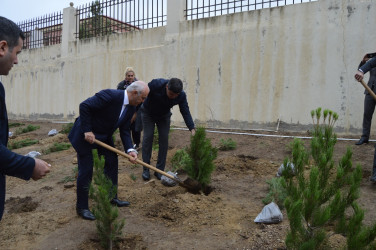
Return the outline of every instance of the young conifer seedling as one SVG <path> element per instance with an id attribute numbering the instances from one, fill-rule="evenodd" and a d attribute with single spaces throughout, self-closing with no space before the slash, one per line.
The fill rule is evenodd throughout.
<path id="1" fill-rule="evenodd" d="M 90 197 L 94 200 L 93 212 L 95 216 L 96 220 L 96 226 L 99 238 L 102 246 L 106 249 L 112 249 L 117 243 L 122 233 L 122 230 L 125 223 L 125 219 L 119 220 L 118 215 L 118 208 L 111 205 L 110 200 L 115 196 L 116 192 L 116 187 L 112 185 L 112 181 L 104 174 L 104 166 L 105 162 L 103 156 L 100 159 L 98 156 L 97 150 L 93 150 L 94 169 L 93 176 L 93 182 L 90 186 L 89 193 Z"/>
<path id="2" fill-rule="evenodd" d="M 334 147 L 337 141 L 337 137 L 333 130 L 334 125 L 338 118 L 337 114 L 329 109 L 323 111 L 319 108 L 311 112 L 314 126 L 312 133 L 313 137 L 311 141 L 310 150 L 305 149 L 303 142 L 299 139 L 294 139 L 292 146 L 292 159 L 286 159 L 284 163 L 293 162 L 294 166 L 294 172 L 287 168 L 283 171 L 282 175 L 286 182 L 287 197 L 284 203 L 290 223 L 290 228 L 285 241 L 288 249 L 329 249 L 328 241 L 329 235 L 335 233 L 342 234 L 346 239 L 346 249 L 375 249 L 376 224 L 370 227 L 363 225 L 364 213 L 356 201 L 359 196 L 359 188 L 362 178 L 362 170 L 360 165 L 352 167 L 352 152 L 350 147 L 337 164 L 333 161 Z"/>

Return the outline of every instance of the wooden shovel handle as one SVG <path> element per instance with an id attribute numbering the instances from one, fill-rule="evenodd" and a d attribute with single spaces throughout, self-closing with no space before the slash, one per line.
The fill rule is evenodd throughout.
<path id="1" fill-rule="evenodd" d="M 184 185 L 184 183 L 180 180 L 169 174 L 157 168 L 142 161 L 138 159 L 136 159 L 136 162 L 142 165 L 171 179 L 179 183 Z M 132 156 L 129 155 L 124 152 L 121 151 L 104 143 L 100 141 L 95 139 L 94 142 L 95 143 L 117 154 L 125 157 L 129 159 L 133 159 Z"/>
<path id="2" fill-rule="evenodd" d="M 363 86 L 369 93 L 374 99 L 375 101 L 376 99 L 376 95 L 375 94 L 362 79 L 360 82 Z"/>

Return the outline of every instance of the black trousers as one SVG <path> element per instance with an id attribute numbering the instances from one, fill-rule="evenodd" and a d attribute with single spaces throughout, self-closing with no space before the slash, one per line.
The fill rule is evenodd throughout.
<path id="1" fill-rule="evenodd" d="M 131 125 L 131 131 L 133 143 L 137 145 L 140 145 L 141 137 L 141 131 L 137 131 L 136 128 L 135 123 L 134 121 Z"/>
<path id="2" fill-rule="evenodd" d="M 152 147 L 154 136 L 154 132 L 155 126 L 157 126 L 158 134 L 159 147 L 158 152 L 158 157 L 156 167 L 164 172 L 165 167 L 168 148 L 168 139 L 170 128 L 170 119 L 172 114 L 170 113 L 160 117 L 158 119 L 154 119 L 151 115 L 146 112 L 142 111 L 142 117 L 143 127 L 144 135 L 143 133 L 142 152 L 142 157 L 144 162 L 150 164 L 151 154 L 152 156 Z M 148 171 L 148 168 L 143 167 L 144 171 Z"/>
<path id="3" fill-rule="evenodd" d="M 375 109 L 376 102 L 371 95 L 367 94 L 365 95 L 364 104 L 363 124 L 363 126 L 362 137 L 368 140 L 370 136 L 370 132 L 373 114 Z"/>
<path id="4" fill-rule="evenodd" d="M 92 179 L 93 171 L 93 157 L 91 149 L 92 147 L 88 146 L 88 150 L 84 153 L 80 154 L 77 154 L 78 166 L 77 189 L 77 200 L 76 207 L 79 209 L 88 209 L 89 187 Z M 118 158 L 117 154 L 103 148 L 94 146 L 98 151 L 99 156 L 103 155 L 105 159 L 104 173 L 112 181 L 113 185 L 118 186 Z M 107 142 L 110 146 L 114 146 L 113 142 Z M 117 195 L 114 195 L 114 198 L 117 198 Z"/>

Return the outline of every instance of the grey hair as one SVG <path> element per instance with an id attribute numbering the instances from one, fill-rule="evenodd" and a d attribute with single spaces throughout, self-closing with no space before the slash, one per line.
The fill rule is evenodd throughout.
<path id="1" fill-rule="evenodd" d="M 126 88 L 127 92 L 130 91 L 128 92 L 134 91 L 136 90 L 138 94 L 138 96 L 140 96 L 146 85 L 144 82 L 140 81 L 135 81 Z"/>

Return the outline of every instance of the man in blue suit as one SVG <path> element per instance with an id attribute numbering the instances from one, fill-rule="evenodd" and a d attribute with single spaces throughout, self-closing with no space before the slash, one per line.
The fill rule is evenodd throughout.
<path id="1" fill-rule="evenodd" d="M 9 133 L 7 112 L 5 100 L 5 90 L 3 85 L 0 81 L 0 220 L 1 220 L 4 210 L 6 184 L 5 175 L 12 176 L 27 180 L 31 178 L 34 180 L 38 180 L 47 174 L 50 170 L 50 165 L 42 160 L 23 156 L 10 151 L 7 147 Z M 17 55 L 20 53 L 23 45 L 24 35 L 20 28 L 12 21 L 0 16 L 0 75 L 8 75 L 13 65 L 18 63 Z"/>
<path id="2" fill-rule="evenodd" d="M 117 154 L 101 147 L 97 147 L 94 141 L 96 139 L 114 147 L 112 136 L 116 129 L 119 128 L 120 135 L 125 151 L 133 157 L 133 163 L 137 158 L 137 152 L 133 147 L 130 132 L 131 119 L 136 110 L 136 106 L 142 103 L 146 98 L 149 92 L 149 88 L 147 84 L 141 81 L 137 81 L 129 85 L 126 90 L 105 89 L 82 102 L 79 107 L 80 116 L 76 120 L 72 129 L 68 137 L 70 141 L 77 153 L 78 167 L 77 190 L 77 197 L 76 210 L 78 215 L 87 220 L 95 220 L 95 217 L 89 209 L 88 202 L 88 189 L 92 178 L 93 170 L 93 160 L 92 149 L 97 148 L 99 155 L 104 155 L 105 161 L 104 172 L 111 180 L 115 187 L 118 183 L 118 158 Z M 116 194 L 110 202 L 119 207 L 129 206 L 129 202 L 119 200 Z"/>

